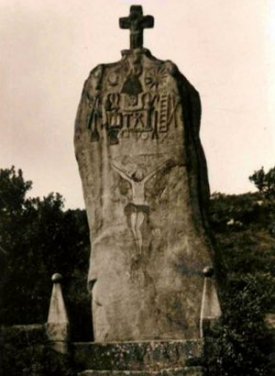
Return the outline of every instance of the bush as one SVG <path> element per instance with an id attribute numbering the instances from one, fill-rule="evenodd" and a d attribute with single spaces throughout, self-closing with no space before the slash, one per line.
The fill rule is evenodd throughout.
<path id="1" fill-rule="evenodd" d="M 73 366 L 73 365 L 69 356 L 58 354 L 50 348 L 45 332 L 45 327 L 42 325 L 36 326 L 5 327 L 1 327 L 1 355 L 0 372 L 2 376 L 66 376 L 77 376 Z"/>
<path id="2" fill-rule="evenodd" d="M 263 307 L 266 307 L 271 296 L 274 280 L 271 280 L 269 275 L 254 275 L 248 274 L 244 276 L 231 275 L 227 283 L 227 289 L 223 296 L 223 310 L 224 314 L 221 322 L 214 327 L 212 337 L 208 340 L 206 348 L 206 362 L 209 376 L 233 376 L 237 375 L 248 376 L 270 376 L 270 372 L 268 368 L 268 356 L 270 349 L 271 339 L 264 322 L 264 311 Z"/>

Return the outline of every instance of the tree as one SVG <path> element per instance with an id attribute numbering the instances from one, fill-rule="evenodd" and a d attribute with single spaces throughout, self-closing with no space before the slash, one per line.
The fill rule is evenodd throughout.
<path id="1" fill-rule="evenodd" d="M 63 199 L 61 195 L 52 193 L 42 199 L 27 197 L 32 185 L 31 181 L 25 181 L 21 170 L 17 171 L 13 168 L 0 170 L 0 244 L 5 253 L 1 255 L 4 260 L 4 272 L 1 279 L 1 290 L 0 323 L 5 324 L 26 324 L 46 322 L 52 285 L 51 284 L 51 275 L 57 271 L 64 275 L 64 292 L 70 313 L 77 311 L 74 307 L 78 303 L 81 308 L 77 315 L 72 315 L 71 319 L 74 333 L 79 331 L 74 330 L 74 323 L 79 323 L 84 327 L 88 325 L 87 316 L 90 310 L 88 293 L 86 287 L 86 277 L 88 265 L 89 249 L 89 234 L 85 210 L 64 210 Z M 82 287 L 77 292 L 75 286 Z M 87 332 L 91 333 L 91 327 Z M 82 332 L 86 332 L 83 328 Z"/>
<path id="2" fill-rule="evenodd" d="M 36 198 L 26 198 L 32 186 L 31 182 L 25 181 L 21 170 L 17 171 L 13 168 L 0 170 L 0 256 L 5 262 L 4 272 L 1 281 L 2 296 L 0 310 L 0 321 L 5 324 L 41 323 L 46 322 L 51 288 L 50 276 L 57 271 L 64 275 L 64 293 L 67 304 L 73 331 L 72 340 L 87 340 L 91 338 L 90 300 L 86 288 L 86 281 L 89 253 L 89 234 L 85 210 L 64 210 L 62 195 L 52 193 L 42 199 Z M 275 210 L 273 168 L 267 173 L 252 175 L 259 188 L 259 192 L 237 195 L 213 194 L 210 201 L 210 223 L 222 261 L 222 267 L 219 274 L 222 282 L 221 297 L 223 312 L 222 322 L 214 330 L 211 350 L 206 359 L 210 376 L 228 375 L 269 376 L 267 365 L 268 338 L 265 331 L 264 318 L 266 312 L 273 312 L 275 308 L 274 278 L 275 248 L 275 233 L 273 229 Z"/>
<path id="3" fill-rule="evenodd" d="M 272 230 L 274 226 L 275 201 L 272 195 L 272 172 L 266 177 L 265 173 L 261 170 L 252 176 L 258 184 L 259 192 L 236 195 L 228 195 L 216 193 L 210 199 L 210 219 L 211 225 L 222 262 L 222 269 L 219 273 L 222 288 L 220 292 L 223 311 L 223 317 L 221 323 L 217 325 L 213 334 L 214 338 L 210 344 L 210 350 L 206 359 L 211 376 L 221 375 L 228 376 L 240 374 L 244 376 L 269 376 L 267 353 L 270 349 L 270 339 L 265 327 L 264 319 L 267 312 L 275 312 L 275 297 L 274 288 L 275 276 L 274 272 L 275 254 L 275 232 Z"/>
<path id="4" fill-rule="evenodd" d="M 266 174 L 263 167 L 261 169 L 254 172 L 249 178 L 249 180 L 253 182 L 259 191 L 267 198 L 275 199 L 275 167 L 271 168 Z"/>

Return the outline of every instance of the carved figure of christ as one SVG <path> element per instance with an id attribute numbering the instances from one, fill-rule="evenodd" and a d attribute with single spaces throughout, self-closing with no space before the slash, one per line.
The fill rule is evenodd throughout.
<path id="1" fill-rule="evenodd" d="M 167 160 L 156 168 L 151 172 L 145 176 L 143 170 L 137 166 L 137 168 L 132 175 L 129 175 L 124 171 L 115 165 L 116 164 L 111 163 L 112 167 L 120 176 L 131 184 L 132 192 L 132 199 L 130 203 L 131 207 L 132 207 L 130 219 L 131 227 L 132 232 L 138 248 L 139 254 L 143 253 L 142 252 L 143 241 L 142 236 L 141 227 L 144 221 L 145 217 L 149 212 L 149 207 L 146 201 L 145 196 L 145 184 L 155 175 L 161 170 L 165 167 L 168 167 L 172 161 L 171 160 Z"/>

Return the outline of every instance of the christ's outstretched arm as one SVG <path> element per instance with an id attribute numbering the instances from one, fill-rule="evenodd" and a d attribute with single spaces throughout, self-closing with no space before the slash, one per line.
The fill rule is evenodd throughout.
<path id="1" fill-rule="evenodd" d="M 145 177 L 143 181 L 144 181 L 144 183 L 154 176 L 158 171 L 162 170 L 165 166 L 167 167 L 171 165 L 173 165 L 173 163 L 174 163 L 172 159 L 168 159 L 170 160 L 166 160 L 165 162 L 161 164 L 154 170 Z"/>
<path id="2" fill-rule="evenodd" d="M 124 171 L 119 168 L 111 162 L 111 164 L 114 170 L 123 178 L 132 184 L 133 181 L 132 181 L 131 177 L 127 175 Z"/>

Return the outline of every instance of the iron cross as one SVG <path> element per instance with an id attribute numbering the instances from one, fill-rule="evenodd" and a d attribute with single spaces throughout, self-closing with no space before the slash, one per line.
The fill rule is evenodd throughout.
<path id="1" fill-rule="evenodd" d="M 154 24 L 154 16 L 143 16 L 142 6 L 132 5 L 130 8 L 130 13 L 129 17 L 123 17 L 119 19 L 119 25 L 121 29 L 130 29 L 130 49 L 143 48 L 143 30 L 146 28 L 153 28 Z"/>

